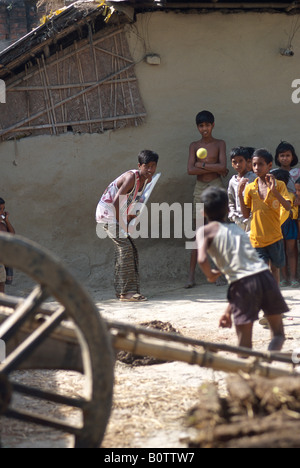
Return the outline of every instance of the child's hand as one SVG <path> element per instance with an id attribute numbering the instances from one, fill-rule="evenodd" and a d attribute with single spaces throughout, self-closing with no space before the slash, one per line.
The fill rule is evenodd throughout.
<path id="1" fill-rule="evenodd" d="M 271 192 L 272 191 L 273 191 L 276 186 L 276 180 L 274 176 L 275 175 L 269 174 L 267 174 L 265 178 L 267 185 Z"/>
<path id="2" fill-rule="evenodd" d="M 297 196 L 294 201 L 294 206 L 300 206 L 300 200 Z"/>
<path id="3" fill-rule="evenodd" d="M 239 196 L 243 196 L 243 193 L 245 188 L 249 181 L 250 180 L 246 178 L 242 178 L 239 184 L 238 189 L 238 194 Z"/>
<path id="4" fill-rule="evenodd" d="M 211 270 L 211 272 L 210 276 L 207 277 L 208 282 L 213 283 L 215 283 L 217 280 L 222 274 L 219 270 L 213 270 L 215 269 Z"/>
<path id="5" fill-rule="evenodd" d="M 219 323 L 219 327 L 222 328 L 230 328 L 232 327 L 232 323 L 231 314 L 226 312 L 227 313 L 223 313 L 225 314 L 221 316 Z"/>

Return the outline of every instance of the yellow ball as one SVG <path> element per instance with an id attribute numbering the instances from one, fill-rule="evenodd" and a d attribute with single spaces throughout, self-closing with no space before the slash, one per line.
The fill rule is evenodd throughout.
<path id="1" fill-rule="evenodd" d="M 196 153 L 198 159 L 205 159 L 207 156 L 207 150 L 204 148 L 199 148 Z"/>

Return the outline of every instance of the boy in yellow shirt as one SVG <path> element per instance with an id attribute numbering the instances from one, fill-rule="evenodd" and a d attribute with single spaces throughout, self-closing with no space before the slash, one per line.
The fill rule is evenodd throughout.
<path id="1" fill-rule="evenodd" d="M 276 181 L 274 176 L 270 172 L 273 162 L 273 157 L 266 149 L 258 149 L 253 153 L 252 160 L 253 172 L 258 176 L 254 182 L 247 185 L 247 179 L 242 179 L 238 191 L 241 208 L 244 217 L 248 218 L 252 212 L 251 230 L 250 239 L 253 246 L 264 261 L 270 265 L 273 274 L 278 284 L 280 280 L 280 268 L 285 267 L 285 256 L 283 238 L 281 227 L 281 205 L 285 210 L 290 211 L 292 205 L 290 199 L 286 186 L 283 181 Z M 245 192 L 243 197 L 244 188 Z"/>

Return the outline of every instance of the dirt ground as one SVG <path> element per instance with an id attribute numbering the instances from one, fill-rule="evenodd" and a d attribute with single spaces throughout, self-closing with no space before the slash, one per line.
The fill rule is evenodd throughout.
<path id="1" fill-rule="evenodd" d="M 114 400 L 112 413 L 102 446 L 106 448 L 185 448 L 191 435 L 191 430 L 186 427 L 184 419 L 188 410 L 198 402 L 198 391 L 201 384 L 207 381 L 215 381 L 225 393 L 225 381 L 227 374 L 183 363 L 177 362 L 135 367 L 117 361 L 115 369 Z M 184 289 L 182 283 L 147 284 L 143 291 L 148 297 L 148 302 L 138 303 L 122 303 L 114 299 L 113 291 L 109 289 L 100 292 L 91 287 L 87 288 L 100 310 L 104 318 L 132 324 L 156 320 L 169 323 L 183 335 L 209 341 L 231 344 L 236 344 L 235 329 L 228 330 L 218 329 L 218 320 L 225 307 L 227 286 L 215 286 L 203 282 L 191 289 Z M 52 431 L 38 431 L 32 426 L 20 427 L 16 422 L 12 427 L 9 422 L 2 424 L 2 444 L 7 447 L 37 447 L 70 446 L 70 440 Z M 300 347 L 300 315 L 299 310 L 300 290 L 288 288 L 281 290 L 291 310 L 284 319 L 286 337 L 284 351 L 293 351 Z M 56 371 L 51 377 L 56 388 L 74 389 L 80 378 L 76 373 Z M 256 323 L 254 330 L 254 349 L 266 350 L 269 342 L 269 330 Z M 34 371 L 33 375 L 27 372 L 21 373 L 20 379 L 40 379 L 39 371 Z"/>

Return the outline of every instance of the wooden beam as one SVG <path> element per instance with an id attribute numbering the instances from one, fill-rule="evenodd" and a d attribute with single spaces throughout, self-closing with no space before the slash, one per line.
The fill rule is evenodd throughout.
<path id="1" fill-rule="evenodd" d="M 128 70 L 134 66 L 134 64 L 130 64 L 125 67 L 109 75 L 105 78 L 100 80 L 93 85 L 53 105 L 53 110 L 60 107 L 69 102 L 80 97 L 89 92 L 95 89 L 106 81 L 111 79 L 115 77 Z M 21 127 L 25 124 L 40 117 L 46 113 L 48 109 L 44 109 L 36 113 L 28 118 L 23 119 L 15 124 L 7 128 L 0 130 L 0 136 L 2 136 Z"/>
<path id="2" fill-rule="evenodd" d="M 86 120 L 74 121 L 57 123 L 54 125 L 58 128 L 70 126 L 90 125 L 95 124 L 118 121 L 134 119 L 144 118 L 148 115 L 145 113 L 134 114 L 134 115 L 130 114 L 114 116 L 96 119 Z M 26 131 L 30 131 L 37 130 L 48 129 L 52 128 L 52 124 L 43 124 L 35 126 L 19 127 L 11 132 Z"/>

